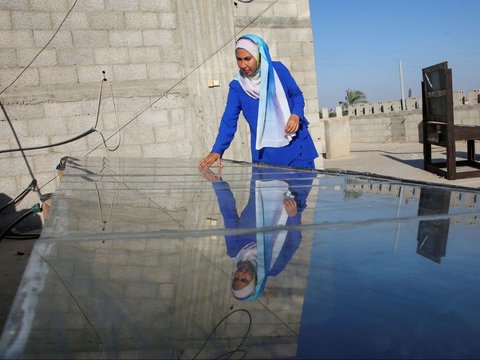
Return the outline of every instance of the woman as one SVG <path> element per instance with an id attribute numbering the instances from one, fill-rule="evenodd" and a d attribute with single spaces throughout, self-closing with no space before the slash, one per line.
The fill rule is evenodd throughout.
<path id="1" fill-rule="evenodd" d="M 315 172 L 294 172 L 284 169 L 276 169 L 253 166 L 250 182 L 248 202 L 241 213 L 237 210 L 237 202 L 228 182 L 219 175 L 214 173 L 209 169 L 202 169 L 201 174 L 212 183 L 226 230 L 236 229 L 243 230 L 239 232 L 228 231 L 225 236 L 227 255 L 234 261 L 235 269 L 232 278 L 231 288 L 233 296 L 238 300 L 247 301 L 252 301 L 263 295 L 268 278 L 278 276 L 286 267 L 299 247 L 302 239 L 302 234 L 298 227 L 302 224 L 302 213 L 307 207 L 307 200 L 312 187 L 313 179 L 317 178 Z M 258 231 L 244 231 L 255 227 Z"/>
<path id="2" fill-rule="evenodd" d="M 304 99 L 301 91 L 287 68 L 280 62 L 272 62 L 268 48 L 263 39 L 255 35 L 247 34 L 239 38 L 236 43 L 235 54 L 239 71 L 230 85 L 226 107 L 222 117 L 217 138 L 210 154 L 201 160 L 199 164 L 199 168 L 208 168 L 216 162 L 221 166 L 221 158 L 224 152 L 229 146 L 234 137 L 240 112 L 242 112 L 250 127 L 252 162 L 312 169 L 314 168 L 314 160 L 318 155 L 308 130 L 309 123 L 304 116 Z"/>

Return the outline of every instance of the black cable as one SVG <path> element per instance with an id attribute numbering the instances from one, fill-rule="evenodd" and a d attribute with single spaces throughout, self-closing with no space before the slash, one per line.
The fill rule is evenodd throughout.
<path id="1" fill-rule="evenodd" d="M 39 238 L 40 236 L 40 232 L 36 233 L 27 233 L 21 234 L 13 233 L 7 234 L 2 238 L 5 240 L 13 240 L 17 241 L 24 240 L 34 240 Z"/>
<path id="2" fill-rule="evenodd" d="M 102 95 L 103 89 L 103 83 L 108 80 L 105 77 L 105 71 L 102 71 L 103 75 L 103 77 L 100 84 L 100 88 L 99 92 L 97 109 L 96 116 L 96 120 L 93 129 L 97 129 L 96 128 L 98 124 L 101 106 Z"/>
<path id="3" fill-rule="evenodd" d="M 9 231 L 17 224 L 26 218 L 31 214 L 40 212 L 42 209 L 38 203 L 37 203 L 30 209 L 26 212 L 16 219 L 3 230 L 0 234 L 0 242 L 4 238 L 8 231 Z"/>
<path id="4" fill-rule="evenodd" d="M 37 184 L 36 180 L 32 180 L 31 184 L 20 194 L 15 198 L 13 202 L 15 206 L 16 207 L 26 196 L 30 191 L 34 191 L 37 185 Z M 3 210 L 3 206 L 2 208 L 0 211 Z"/>
<path id="5" fill-rule="evenodd" d="M 36 184 L 37 184 L 37 182 L 34 175 L 29 163 L 23 150 L 16 132 L 10 119 L 4 107 L 2 102 L 0 102 L 0 106 L 11 129 L 13 133 L 20 151 L 21 151 L 23 157 L 32 179 L 35 183 L 35 191 L 41 196 L 40 190 Z"/>
<path id="6" fill-rule="evenodd" d="M 102 134 L 99 132 L 101 135 L 106 149 L 111 152 L 116 151 L 119 147 L 121 143 L 120 127 L 117 114 L 117 110 L 114 97 L 112 84 L 109 84 L 110 86 L 111 97 L 114 111 L 116 125 L 117 127 L 118 141 L 117 145 L 113 148 L 109 148 L 106 143 L 106 142 Z"/>
<path id="7" fill-rule="evenodd" d="M 44 46 L 34 57 L 13 81 L 0 92 L 0 96 L 15 83 L 31 65 L 36 59 L 46 48 L 49 45 L 61 28 L 78 1 L 79 0 L 75 0 L 73 4 L 55 31 L 52 36 L 49 40 Z"/>
<path id="8" fill-rule="evenodd" d="M 102 140 L 102 141 L 105 147 L 108 151 L 113 152 L 117 150 L 121 144 L 119 143 L 112 149 L 107 146 L 105 137 L 104 137 L 103 133 L 97 130 L 94 130 L 101 136 Z"/>
<path id="9" fill-rule="evenodd" d="M 66 144 L 75 141 L 88 135 L 96 131 L 93 127 L 91 129 L 79 135 L 67 140 L 60 142 L 52 144 L 40 146 L 31 147 L 23 148 L 0 150 L 0 153 L 6 153 L 20 151 L 27 151 L 36 150 L 54 147 Z"/>
<path id="10" fill-rule="evenodd" d="M 0 96 L 13 85 L 23 74 L 32 64 L 41 53 L 45 50 L 55 37 L 76 5 L 79 0 L 75 0 L 65 16 L 51 37 L 47 42 L 13 81 L 0 92 Z M 71 142 L 75 141 L 95 131 L 91 129 L 86 132 L 82 134 L 71 139 L 54 144 L 43 146 L 31 147 L 22 149 L 17 138 L 17 142 L 20 147 L 16 149 L 0 150 L 0 153 L 4 153 L 20 151 L 22 152 L 25 151 L 35 150 L 53 147 L 65 144 Z M 30 167 L 28 163 L 26 163 L 32 176 L 33 178 L 33 174 Z M 14 132 L 16 139 L 17 137 L 12 125 L 9 120 L 10 126 Z M 6 117 L 7 116 L 2 104 L 1 106 L 4 112 Z M 41 189 L 37 187 L 37 193 Z"/>
<path id="11" fill-rule="evenodd" d="M 25 189 L 15 198 L 11 200 L 11 201 L 4 205 L 0 208 L 0 212 L 1 212 L 9 206 L 13 204 L 15 206 L 19 204 L 25 197 L 30 191 L 35 190 L 36 186 L 37 188 L 37 184 L 36 180 L 32 180 L 32 181 L 29 186 Z"/>
<path id="12" fill-rule="evenodd" d="M 103 82 L 108 80 L 104 76 L 102 80 L 101 79 L 99 98 L 97 109 L 96 118 L 94 127 L 88 130 L 81 134 L 67 140 L 52 144 L 23 148 L 20 145 L 19 148 L 13 149 L 0 150 L 0 154 L 5 153 L 21 151 L 28 151 L 37 150 L 54 147 L 66 144 L 80 139 L 94 132 L 98 132 L 100 134 L 107 149 L 111 151 L 115 151 L 120 145 L 119 143 L 113 150 L 108 148 L 105 142 L 105 139 L 103 135 L 100 131 L 96 130 L 98 124 L 101 105 L 102 96 L 103 88 Z M 10 124 L 13 130 L 13 126 L 14 125 Z M 112 91 L 112 97 L 113 95 L 113 89 Z M 102 73 L 105 74 L 105 71 Z M 5 109 L 4 111 L 6 116 Z"/>
<path id="13" fill-rule="evenodd" d="M 229 313 L 225 316 L 218 322 L 204 342 L 199 350 L 192 359 L 196 359 L 198 355 L 202 352 L 208 342 L 213 335 L 216 330 L 226 319 L 232 315 L 237 312 L 243 312 L 247 314 L 249 318 L 249 323 L 248 328 L 240 343 L 236 348 L 236 349 L 223 354 L 216 358 L 222 358 L 227 355 L 226 359 L 228 359 L 234 354 L 240 352 L 246 355 L 246 351 L 240 349 L 247 337 L 251 329 L 252 322 L 252 318 L 250 312 L 245 309 L 238 309 Z"/>
<path id="14" fill-rule="evenodd" d="M 4 205 L 0 208 L 0 212 L 1 212 L 5 209 L 11 205 L 13 205 L 15 206 L 18 200 L 23 200 L 23 199 L 31 190 L 30 188 L 26 188 L 15 198 L 10 200 L 8 203 Z"/>
<path id="15" fill-rule="evenodd" d="M 108 151 L 113 152 L 117 150 L 119 148 L 120 144 L 120 127 L 118 121 L 116 110 L 115 102 L 113 94 L 113 89 L 110 83 L 110 87 L 113 107 L 114 108 L 115 118 L 117 126 L 117 132 L 119 135 L 119 140 L 117 144 L 114 148 L 109 148 L 106 143 L 106 140 L 102 132 L 98 130 L 96 130 L 98 124 L 101 106 L 102 98 L 103 86 L 103 82 L 106 82 L 107 80 L 105 76 L 105 71 L 102 71 L 103 75 L 103 78 L 100 87 L 99 97 L 97 109 L 96 122 L 94 128 L 97 133 L 101 136 L 103 144 Z"/>

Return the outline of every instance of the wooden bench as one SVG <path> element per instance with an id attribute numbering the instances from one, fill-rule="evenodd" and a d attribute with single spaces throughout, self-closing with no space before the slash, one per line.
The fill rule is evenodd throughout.
<path id="1" fill-rule="evenodd" d="M 424 169 L 445 177 L 450 180 L 480 176 L 480 163 L 475 160 L 475 140 L 480 139 L 480 126 L 454 125 L 454 119 L 452 85 L 452 73 L 446 61 L 426 68 L 422 69 L 422 96 L 423 118 L 423 139 Z M 446 147 L 446 160 L 434 162 L 432 158 L 432 145 Z M 467 160 L 457 160 L 456 141 L 467 141 Z M 457 171 L 457 167 L 465 167 L 461 171 Z"/>

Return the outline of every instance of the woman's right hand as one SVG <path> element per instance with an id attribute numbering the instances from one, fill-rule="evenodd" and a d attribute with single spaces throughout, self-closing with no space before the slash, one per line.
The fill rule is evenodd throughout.
<path id="1" fill-rule="evenodd" d="M 223 167 L 221 163 L 221 158 L 220 154 L 213 152 L 212 152 L 201 160 L 199 164 L 199 168 L 201 169 L 204 168 L 208 168 L 216 162 L 218 162 L 218 165 L 220 168 Z"/>
<path id="2" fill-rule="evenodd" d="M 283 202 L 285 210 L 290 217 L 297 215 L 298 211 L 297 208 L 297 204 L 294 198 L 285 198 Z"/>
<path id="3" fill-rule="evenodd" d="M 209 168 L 205 168 L 205 167 L 199 169 L 201 175 L 207 180 L 213 182 L 219 181 L 223 181 L 221 174 L 222 169 L 223 168 L 219 167 L 216 174 L 211 170 Z"/>

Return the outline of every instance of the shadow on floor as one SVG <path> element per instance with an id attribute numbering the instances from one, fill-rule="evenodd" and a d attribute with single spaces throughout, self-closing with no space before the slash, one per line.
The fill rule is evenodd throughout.
<path id="1" fill-rule="evenodd" d="M 382 151 L 381 155 L 390 159 L 397 161 L 415 168 L 422 169 L 423 171 L 424 167 L 424 161 L 423 157 L 419 159 L 402 159 L 393 155 L 390 155 L 394 153 L 387 153 Z M 458 159 L 467 159 L 467 152 L 460 151 L 456 153 Z M 446 159 L 446 154 L 445 152 L 442 152 L 437 154 L 443 156 L 438 160 L 441 161 L 445 161 Z M 480 158 L 480 155 L 476 157 L 477 162 Z M 432 159 L 435 161 L 436 157 Z"/>

